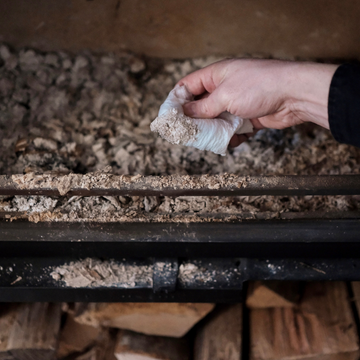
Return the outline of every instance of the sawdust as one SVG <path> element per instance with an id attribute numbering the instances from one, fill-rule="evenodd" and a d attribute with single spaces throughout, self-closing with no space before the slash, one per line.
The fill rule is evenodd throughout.
<path id="1" fill-rule="evenodd" d="M 173 108 L 167 112 L 163 115 L 158 117 L 152 122 L 150 127 L 151 131 L 156 132 L 164 139 L 173 144 L 178 144 L 182 145 L 187 143 L 190 141 L 195 141 L 197 135 L 199 131 L 197 126 L 191 118 L 183 114 L 179 114 L 177 109 Z"/>
<path id="2" fill-rule="evenodd" d="M 61 282 L 67 287 L 79 288 L 88 287 L 112 287 L 123 288 L 146 287 L 151 288 L 153 283 L 153 267 L 149 265 L 142 265 L 119 263 L 113 260 L 107 261 L 101 261 L 97 259 L 86 258 L 86 259 L 80 261 L 76 261 L 49 269 L 51 271 L 50 276 L 57 282 Z"/>
<path id="3" fill-rule="evenodd" d="M 196 176 L 184 175 L 174 175 L 154 177 L 144 178 L 147 179 L 146 186 L 150 186 L 150 188 L 159 189 L 171 188 L 186 189 L 195 189 L 199 190 L 204 189 L 219 189 L 223 187 L 231 187 L 240 188 L 246 183 L 247 179 L 246 177 L 233 174 L 223 173 L 225 174 L 208 175 L 210 174 Z"/>
<path id="4" fill-rule="evenodd" d="M 157 190 L 169 188 L 188 189 L 219 189 L 223 187 L 231 187 L 235 188 L 246 187 L 247 178 L 245 177 L 232 174 L 206 175 L 195 176 L 183 175 L 175 175 L 152 177 L 143 177 L 140 175 L 129 176 L 123 175 L 113 175 L 108 173 L 112 169 L 108 167 L 100 171 L 83 175 L 79 174 L 69 174 L 60 176 L 56 173 L 36 174 L 32 172 L 24 175 L 12 175 L 12 180 L 17 184 L 20 189 L 57 189 L 62 197 L 72 190 L 77 189 L 130 189 L 129 185 L 132 185 L 131 189 L 138 189 Z"/>
<path id="5" fill-rule="evenodd" d="M 360 150 L 354 147 L 338 144 L 327 130 L 308 124 L 282 130 L 261 130 L 248 142 L 233 150 L 225 157 L 188 147 L 172 144 L 151 132 L 150 125 L 169 92 L 182 77 L 219 59 L 212 57 L 177 61 L 146 58 L 140 60 L 131 54 L 97 56 L 90 53 L 67 54 L 63 52 L 41 53 L 27 48 L 13 52 L 1 43 L 0 57 L 5 53 L 9 55 L 1 60 L 0 105 L 0 174 L 20 174 L 12 178 L 19 188 L 57 188 L 60 194 L 66 196 L 71 189 L 80 187 L 85 189 L 106 188 L 125 189 L 130 185 L 140 188 L 164 189 L 170 187 L 194 189 L 250 186 L 246 176 L 291 174 L 296 175 L 360 174 Z M 23 201 L 18 197 L 3 197 L 0 202 L 0 211 L 6 211 L 5 217 L 11 219 L 23 217 L 36 221 L 217 221 L 224 214 L 224 220 L 265 217 L 279 217 L 288 212 L 335 211 L 350 211 L 359 209 L 358 197 L 232 197 L 211 199 L 206 197 L 186 198 L 122 197 L 66 198 L 23 196 Z M 134 74 L 138 66 L 142 71 Z M 196 178 L 188 175 L 201 175 Z"/>
<path id="6" fill-rule="evenodd" d="M 171 144 L 150 131 L 150 123 L 157 115 L 160 106 L 170 91 L 182 77 L 219 59 L 214 57 L 191 59 L 179 61 L 144 58 L 140 59 L 131 54 L 97 56 L 90 53 L 69 54 L 62 52 L 42 53 L 29 49 L 25 49 L 13 52 L 0 43 L 1 53 L 11 54 L 2 60 L 0 91 L 1 100 L 0 104 L 0 174 L 43 173 L 49 171 L 58 171 L 70 173 L 89 173 L 111 166 L 113 175 L 180 175 L 233 173 L 239 175 L 295 174 L 299 175 L 360 173 L 360 150 L 350 146 L 338 144 L 327 130 L 308 124 L 283 130 L 262 130 L 248 142 L 233 150 L 225 157 L 188 147 Z M 134 63 L 141 63 L 142 72 L 134 74 Z"/>
<path id="7" fill-rule="evenodd" d="M 321 213 L 321 217 L 340 211 L 344 214 L 360 210 L 359 196 L 307 196 L 303 197 L 249 196 L 221 197 L 191 196 L 182 196 L 175 198 L 150 196 L 146 197 L 132 196 L 112 196 L 82 197 L 78 196 L 55 198 L 44 196 L 16 196 L 14 197 L 4 197 L 0 202 L 0 213 L 4 211 L 4 216 L 10 220 L 18 218 L 24 218 L 33 222 L 50 221 L 57 222 L 168 222 L 180 223 L 203 222 L 227 222 L 240 221 L 248 219 L 285 219 L 297 214 L 308 218 Z"/>
<path id="8" fill-rule="evenodd" d="M 112 170 L 110 166 L 100 171 L 83 175 L 79 174 L 69 174 L 60 176 L 56 173 L 37 174 L 33 172 L 23 175 L 12 175 L 12 180 L 18 185 L 20 189 L 57 189 L 62 197 L 63 196 L 73 189 L 86 189 L 88 190 L 96 188 L 109 189 L 122 189 L 124 185 L 128 185 L 140 179 L 142 175 L 128 176 L 116 176 L 107 173 Z"/>

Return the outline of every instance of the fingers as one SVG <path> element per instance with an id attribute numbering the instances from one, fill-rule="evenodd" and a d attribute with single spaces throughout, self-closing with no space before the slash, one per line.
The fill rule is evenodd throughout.
<path id="1" fill-rule="evenodd" d="M 196 101 L 193 101 L 183 105 L 183 107 L 185 114 L 191 117 L 198 118 L 215 118 L 221 113 L 226 110 L 226 104 L 223 104 L 218 95 L 218 90 L 216 90 L 208 96 Z"/>
<path id="2" fill-rule="evenodd" d="M 255 131 L 251 133 L 241 134 L 234 134 L 229 143 L 229 147 L 232 148 L 239 146 L 239 145 L 248 140 L 249 140 L 249 138 L 255 135 L 259 130 L 255 128 L 256 129 Z M 253 122 L 253 118 L 251 121 Z"/>
<path id="3" fill-rule="evenodd" d="M 231 139 L 229 143 L 229 147 L 232 148 L 234 148 L 238 146 L 242 143 L 248 140 L 248 137 L 244 134 L 235 134 Z"/>
<path id="4" fill-rule="evenodd" d="M 261 129 L 263 129 L 266 127 L 260 122 L 259 118 L 254 118 L 249 120 L 251 121 L 251 122 L 255 130 L 256 130 L 253 134 L 253 135 L 256 134 L 257 131 Z"/>
<path id="5" fill-rule="evenodd" d="M 180 85 L 185 85 L 192 94 L 196 96 L 206 92 L 212 93 L 216 89 L 216 85 L 213 79 L 213 66 L 211 65 L 196 71 L 186 76 L 177 83 Z"/>
<path id="6" fill-rule="evenodd" d="M 195 97 L 195 101 L 207 98 L 210 96 L 210 93 L 206 92 L 202 94 Z"/>
<path id="7" fill-rule="evenodd" d="M 216 117 L 224 111 L 226 110 L 224 106 L 218 102 L 212 101 L 211 97 L 208 98 L 191 102 L 184 105 L 183 107 L 185 114 L 191 117 L 196 118 L 210 119 Z"/>

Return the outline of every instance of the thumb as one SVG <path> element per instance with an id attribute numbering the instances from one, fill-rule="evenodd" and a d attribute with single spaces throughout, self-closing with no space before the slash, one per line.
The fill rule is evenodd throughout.
<path id="1" fill-rule="evenodd" d="M 194 101 L 184 104 L 183 107 L 185 114 L 191 117 L 198 118 L 214 118 L 224 111 L 226 110 L 226 106 L 220 102 L 218 95 L 216 90 L 208 96 L 199 100 Z"/>

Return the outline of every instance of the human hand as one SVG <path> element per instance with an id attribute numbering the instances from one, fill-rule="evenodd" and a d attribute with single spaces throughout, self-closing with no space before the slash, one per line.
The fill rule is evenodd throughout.
<path id="1" fill-rule="evenodd" d="M 243 118 L 249 118 L 254 126 L 255 132 L 251 134 L 239 135 L 234 135 L 230 142 L 231 147 L 237 146 L 260 129 L 266 128 L 281 129 L 305 122 L 313 122 L 329 129 L 328 114 L 327 107 L 330 84 L 337 65 L 273 60 L 245 59 L 228 59 L 210 65 L 184 77 L 178 84 L 185 84 L 191 93 L 200 99 L 183 105 L 184 111 L 188 116 L 200 118 L 214 118 L 222 112 L 226 111 Z"/>

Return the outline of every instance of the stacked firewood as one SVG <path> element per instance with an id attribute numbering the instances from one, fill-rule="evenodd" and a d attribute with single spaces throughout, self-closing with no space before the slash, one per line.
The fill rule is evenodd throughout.
<path id="1" fill-rule="evenodd" d="M 290 287 L 281 282 L 257 283 L 250 285 L 247 303 L 249 309 L 250 358 L 254 360 L 283 359 L 324 359 L 328 360 L 343 359 L 359 359 L 358 333 L 354 314 L 352 308 L 352 300 L 359 307 L 360 283 L 352 283 L 353 290 L 347 288 L 347 284 L 343 282 L 326 282 L 292 283 Z"/>
<path id="2" fill-rule="evenodd" d="M 165 360 L 238 360 L 248 358 L 252 360 L 291 359 L 344 360 L 359 359 L 359 341 L 356 323 L 360 304 L 360 283 L 328 282 L 291 283 L 287 282 L 254 282 L 249 285 L 245 304 L 219 305 L 210 304 L 148 303 L 78 303 L 54 304 L 46 303 L 2 304 L 0 316 L 0 359 L 7 360 Z"/>
<path id="3" fill-rule="evenodd" d="M 28 303 L 24 304 L 9 304 L 3 305 L 0 321 L 0 360 L 51 360 L 56 359 L 90 360 L 135 359 L 183 360 L 190 359 L 190 338 L 186 335 L 194 325 L 214 308 L 214 304 L 144 303 L 83 303 L 71 304 Z"/>

